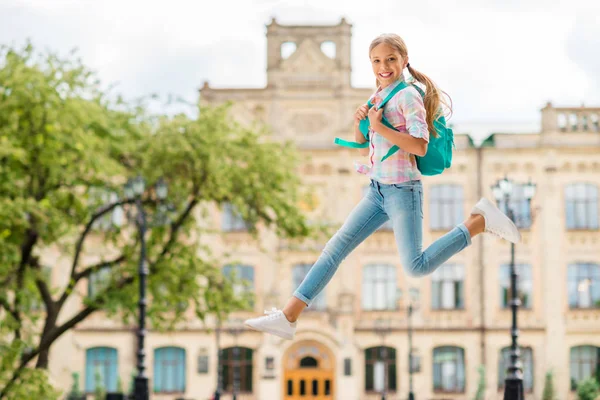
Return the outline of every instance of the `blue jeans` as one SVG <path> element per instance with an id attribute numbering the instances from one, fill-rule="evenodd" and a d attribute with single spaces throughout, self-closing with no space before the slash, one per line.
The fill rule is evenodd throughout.
<path id="1" fill-rule="evenodd" d="M 471 244 L 471 236 L 464 224 L 460 224 L 434 242 L 423 252 L 422 247 L 423 189 L 420 180 L 411 181 L 400 184 L 387 185 L 372 180 L 368 192 L 351 213 L 337 233 L 329 240 L 320 256 L 293 295 L 308 305 L 327 284 L 331 279 L 342 261 L 361 243 L 389 219 L 391 222 L 400 256 L 400 261 L 406 273 L 411 276 L 423 276 L 431 273 L 451 257 Z"/>

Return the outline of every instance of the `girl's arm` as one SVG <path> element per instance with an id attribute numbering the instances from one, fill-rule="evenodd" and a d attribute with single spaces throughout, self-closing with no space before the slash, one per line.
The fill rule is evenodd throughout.
<path id="1" fill-rule="evenodd" d="M 423 156 L 427 153 L 428 141 L 423 138 L 416 138 L 407 133 L 394 130 L 391 129 L 381 123 L 380 117 L 373 126 L 373 130 L 385 137 L 389 141 L 397 146 L 406 152 L 419 156 Z M 380 114 L 381 110 L 376 112 Z"/>
<path id="2" fill-rule="evenodd" d="M 426 112 L 422 97 L 416 89 L 412 88 L 407 88 L 398 95 L 397 102 L 397 106 L 404 117 L 406 121 L 406 128 L 408 132 L 399 132 L 384 125 L 381 121 L 384 109 L 376 110 L 372 107 L 369 111 L 369 120 L 372 121 L 373 129 L 406 152 L 419 156 L 424 156 L 427 151 L 429 136 L 426 118 Z"/>
<path id="3" fill-rule="evenodd" d="M 355 122 L 354 127 L 354 137 L 356 142 L 359 143 L 364 143 L 367 141 L 366 140 L 363 135 L 360 131 L 359 127 L 359 123 Z M 359 153 L 363 156 L 368 156 L 370 148 L 368 147 L 364 148 L 360 148 L 358 149 Z"/>

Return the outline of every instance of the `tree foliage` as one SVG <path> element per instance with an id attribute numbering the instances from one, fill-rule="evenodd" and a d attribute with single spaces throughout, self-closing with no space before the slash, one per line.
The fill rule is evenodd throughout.
<path id="1" fill-rule="evenodd" d="M 170 329 L 183 320 L 190 308 L 200 320 L 214 313 L 220 318 L 247 303 L 248 299 L 234 295 L 233 283 L 219 273 L 223 260 L 210 252 L 202 238 L 215 234 L 211 212 L 230 202 L 247 222 L 249 233 L 256 237 L 265 230 L 284 238 L 304 238 L 311 232 L 297 206 L 301 193 L 296 171 L 297 156 L 292 145 L 270 141 L 265 128 L 240 126 L 231 119 L 228 106 L 200 108 L 197 117 L 148 115 L 142 103 L 130 104 L 102 89 L 95 75 L 71 54 L 64 59 L 53 53 L 37 54 L 30 44 L 22 48 L 0 48 L 0 281 L 3 289 L 0 293 L 0 398 L 13 398 L 30 376 L 43 376 L 51 346 L 64 333 L 99 310 L 130 324 L 137 314 L 140 235 L 135 223 L 113 224 L 116 214 L 136 216 L 135 198 L 125 196 L 122 188 L 129 177 L 142 176 L 147 184 L 140 200 L 149 222 L 145 263 L 150 273 L 148 284 L 148 317 L 154 329 Z M 153 187 L 161 178 L 168 183 L 168 200 L 161 201 Z M 64 284 L 51 282 L 47 273 L 51 269 L 67 276 Z M 70 315 L 64 306 L 71 298 L 79 299 L 81 306 Z M 95 280 L 93 297 L 86 291 L 89 278 Z M 49 249 L 59 251 L 60 261 L 48 256 Z"/>

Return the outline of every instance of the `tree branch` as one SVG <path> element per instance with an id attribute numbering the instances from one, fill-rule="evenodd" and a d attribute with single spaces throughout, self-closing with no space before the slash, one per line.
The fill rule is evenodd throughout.
<path id="1" fill-rule="evenodd" d="M 77 242 L 70 275 L 70 282 L 74 279 L 76 274 L 76 270 L 83 247 L 83 244 L 88 234 L 91 230 L 94 223 L 101 217 L 114 209 L 119 206 L 135 202 L 135 199 L 127 199 L 108 205 L 102 208 L 96 213 L 91 217 L 79 238 Z"/>
<path id="2" fill-rule="evenodd" d="M 3 297 L 0 297 L 0 306 L 7 310 L 8 313 L 12 315 L 15 320 L 18 320 L 19 316 L 10 306 L 10 305 L 7 299 Z"/>
<path id="3" fill-rule="evenodd" d="M 17 273 L 17 286 L 15 292 L 14 312 L 17 322 L 17 326 L 15 329 L 15 334 L 17 338 L 20 338 L 21 319 L 20 310 L 20 294 L 23 288 L 26 268 L 31 262 L 32 251 L 38 238 L 38 233 L 31 228 L 28 228 L 25 240 L 21 247 L 21 258 Z M 34 223 L 33 218 L 31 223 Z"/>
<path id="4" fill-rule="evenodd" d="M 64 303 L 67 299 L 73 289 L 80 280 L 89 277 L 93 273 L 102 268 L 107 267 L 111 267 L 121 263 L 128 258 L 124 255 L 120 255 L 120 256 L 112 260 L 98 263 L 90 266 L 80 272 L 75 274 L 68 284 L 61 296 L 57 302 L 59 309 L 61 308 Z"/>
<path id="5" fill-rule="evenodd" d="M 99 301 L 96 305 L 92 305 L 88 306 L 60 326 L 50 330 L 46 337 L 42 337 L 37 348 L 23 356 L 19 367 L 14 371 L 12 377 L 0 391 L 0 399 L 3 399 L 8 393 L 9 389 L 13 386 L 27 364 L 43 351 L 48 349 L 52 343 L 68 330 L 74 327 L 94 312 L 98 311 L 103 302 Z M 107 289 L 107 291 L 120 290 L 134 281 L 134 277 L 129 277 L 120 281 L 115 287 Z"/>
<path id="6" fill-rule="evenodd" d="M 150 264 L 155 265 L 161 261 L 176 241 L 178 232 L 183 224 L 185 220 L 189 215 L 193 209 L 198 203 L 198 200 L 195 196 L 188 204 L 185 209 L 176 221 L 171 225 L 171 229 L 170 233 L 169 238 L 163 249 L 155 261 Z"/>

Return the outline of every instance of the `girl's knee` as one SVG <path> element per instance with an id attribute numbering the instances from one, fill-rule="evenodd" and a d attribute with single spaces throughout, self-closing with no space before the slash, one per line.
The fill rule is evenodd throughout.
<path id="1" fill-rule="evenodd" d="M 428 274 L 428 273 L 424 267 L 422 258 L 417 258 L 410 260 L 406 260 L 402 263 L 405 272 L 408 276 L 413 277 L 422 277 Z"/>

